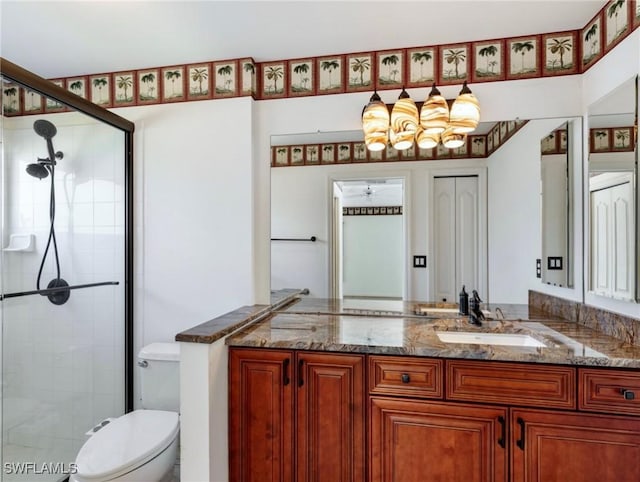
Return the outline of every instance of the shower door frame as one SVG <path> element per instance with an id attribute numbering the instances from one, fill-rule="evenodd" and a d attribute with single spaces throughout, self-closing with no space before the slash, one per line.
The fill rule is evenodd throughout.
<path id="1" fill-rule="evenodd" d="M 35 74 L 5 59 L 0 56 L 0 73 L 3 77 L 44 96 L 48 97 L 90 117 L 123 131 L 125 137 L 124 150 L 125 170 L 124 168 L 125 186 L 124 204 L 125 208 L 125 244 L 124 257 L 125 261 L 124 274 L 124 308 L 125 314 L 124 380 L 125 384 L 124 397 L 125 412 L 133 411 L 134 391 L 134 358 L 133 295 L 134 239 L 133 208 L 134 204 L 133 191 L 133 135 L 135 128 L 134 123 L 117 115 L 112 112 L 70 92 Z"/>

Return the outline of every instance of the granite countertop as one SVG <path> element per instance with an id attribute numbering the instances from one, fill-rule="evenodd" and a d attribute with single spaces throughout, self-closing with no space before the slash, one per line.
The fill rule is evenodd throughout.
<path id="1" fill-rule="evenodd" d="M 375 354 L 404 355 L 449 358 L 510 361 L 588 366 L 640 368 L 640 348 L 576 323 L 553 318 L 530 309 L 525 305 L 499 305 L 507 320 L 487 319 L 480 328 L 470 324 L 465 317 L 458 317 L 445 305 L 442 311 L 429 312 L 430 316 L 416 315 L 414 302 L 400 302 L 391 310 L 392 305 L 382 303 L 378 306 L 368 303 L 359 306 L 346 300 L 325 300 L 304 298 L 258 320 L 226 339 L 227 345 L 233 346 L 290 349 Z M 544 346 L 500 345 L 494 338 L 489 345 L 484 339 L 480 344 L 475 338 L 488 334 L 499 334 Z M 440 337 L 453 332 L 465 332 L 463 343 L 442 341 Z M 422 306 L 427 305 L 437 308 L 437 304 L 417 303 Z M 486 305 L 485 309 L 495 309 L 494 305 Z"/>

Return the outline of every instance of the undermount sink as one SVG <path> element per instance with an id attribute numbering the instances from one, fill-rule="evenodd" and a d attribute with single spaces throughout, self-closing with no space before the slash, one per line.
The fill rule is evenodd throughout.
<path id="1" fill-rule="evenodd" d="M 442 342 L 449 343 L 476 344 L 499 345 L 515 346 L 534 347 L 545 347 L 546 345 L 538 340 L 528 335 L 524 334 L 494 333 L 455 332 L 436 332 L 437 336 Z"/>

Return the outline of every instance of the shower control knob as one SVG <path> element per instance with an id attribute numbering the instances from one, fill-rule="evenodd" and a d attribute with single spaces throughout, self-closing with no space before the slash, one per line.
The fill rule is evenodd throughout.
<path id="1" fill-rule="evenodd" d="M 142 368 L 146 368 L 148 366 L 148 362 L 145 360 L 141 360 L 137 362 L 138 366 Z"/>

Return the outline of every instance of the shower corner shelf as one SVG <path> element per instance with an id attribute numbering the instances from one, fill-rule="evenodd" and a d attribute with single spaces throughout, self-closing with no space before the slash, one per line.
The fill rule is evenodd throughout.
<path id="1" fill-rule="evenodd" d="M 11 234 L 8 246 L 2 249 L 2 251 L 7 252 L 30 252 L 34 251 L 35 245 L 35 234 Z"/>

